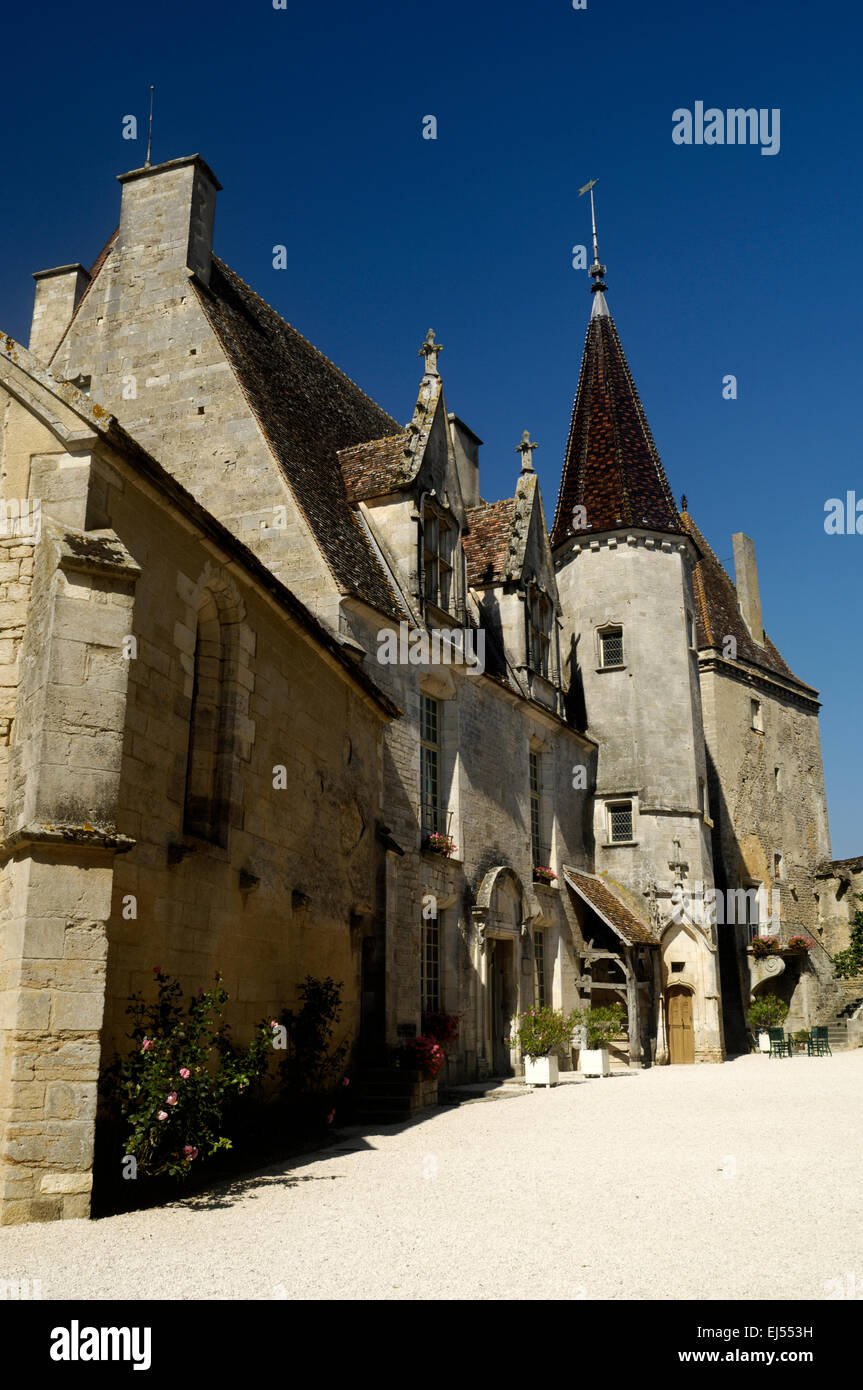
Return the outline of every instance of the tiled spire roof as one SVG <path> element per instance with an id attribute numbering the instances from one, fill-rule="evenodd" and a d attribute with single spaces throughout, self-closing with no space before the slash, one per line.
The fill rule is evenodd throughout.
<path id="1" fill-rule="evenodd" d="M 605 285 L 597 284 L 587 335 L 552 533 L 552 546 L 558 546 L 572 534 L 589 534 L 634 526 L 677 535 L 682 532 L 681 520 L 603 292 Z M 586 516 L 576 530 L 572 525 L 574 507 L 584 507 Z"/>

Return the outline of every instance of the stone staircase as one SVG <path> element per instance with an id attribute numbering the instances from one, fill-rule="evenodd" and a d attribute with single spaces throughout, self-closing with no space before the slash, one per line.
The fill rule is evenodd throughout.
<path id="1" fill-rule="evenodd" d="M 396 1067 L 365 1068 L 355 1079 L 354 1088 L 352 1122 L 360 1124 L 398 1124 L 411 1119 L 438 1102 L 438 1082 L 425 1079 L 420 1072 Z"/>
<path id="2" fill-rule="evenodd" d="M 849 1001 L 837 1015 L 828 1025 L 828 1041 L 832 1051 L 845 1050 L 856 1047 L 858 1043 L 859 1029 L 852 1020 L 853 1016 L 863 1004 L 863 999 L 856 998 Z"/>

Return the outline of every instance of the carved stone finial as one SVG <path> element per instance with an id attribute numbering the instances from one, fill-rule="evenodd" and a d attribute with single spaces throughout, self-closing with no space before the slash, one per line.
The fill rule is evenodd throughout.
<path id="1" fill-rule="evenodd" d="M 437 356 L 443 349 L 443 345 L 435 342 L 435 330 L 429 329 L 425 340 L 417 354 L 425 357 L 425 375 L 439 376 L 437 365 Z"/>
<path id="2" fill-rule="evenodd" d="M 524 430 L 521 442 L 516 448 L 516 452 L 520 452 L 522 456 L 521 473 L 530 473 L 534 472 L 532 461 L 533 452 L 538 446 L 536 442 L 531 442 L 529 430 Z"/>

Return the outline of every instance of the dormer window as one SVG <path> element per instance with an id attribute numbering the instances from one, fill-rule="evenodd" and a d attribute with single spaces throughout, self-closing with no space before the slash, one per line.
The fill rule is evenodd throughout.
<path id="1" fill-rule="evenodd" d="M 423 549 L 424 595 L 426 601 L 445 611 L 450 611 L 453 599 L 453 576 L 454 556 L 457 533 L 453 521 L 428 505 L 423 512 Z"/>
<path id="2" fill-rule="evenodd" d="M 550 643 L 552 616 L 552 606 L 550 600 L 535 583 L 528 590 L 528 662 L 531 670 L 547 679 L 549 675 Z"/>

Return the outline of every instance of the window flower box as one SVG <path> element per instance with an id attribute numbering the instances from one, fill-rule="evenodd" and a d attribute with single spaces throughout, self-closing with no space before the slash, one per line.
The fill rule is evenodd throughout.
<path id="1" fill-rule="evenodd" d="M 558 881 L 558 877 L 554 871 L 548 866 L 534 866 L 533 875 L 534 882 L 546 884 L 550 886 Z"/>
<path id="2" fill-rule="evenodd" d="M 439 832 L 431 832 L 426 838 L 424 845 L 426 851 L 440 855 L 445 858 L 451 857 L 455 852 L 457 847 L 452 836 Z"/>
<path id="3" fill-rule="evenodd" d="M 782 948 L 783 953 L 794 954 L 799 954 L 806 953 L 813 948 L 816 944 L 814 940 L 802 934 L 790 936 L 787 941 L 782 944 Z"/>

